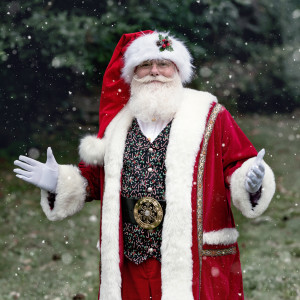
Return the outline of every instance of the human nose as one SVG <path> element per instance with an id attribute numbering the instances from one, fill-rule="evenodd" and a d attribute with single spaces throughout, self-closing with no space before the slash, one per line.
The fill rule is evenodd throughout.
<path id="1" fill-rule="evenodd" d="M 159 71 L 158 67 L 156 63 L 154 63 L 151 65 L 150 74 L 150 75 L 154 76 L 158 76 L 159 75 Z"/>

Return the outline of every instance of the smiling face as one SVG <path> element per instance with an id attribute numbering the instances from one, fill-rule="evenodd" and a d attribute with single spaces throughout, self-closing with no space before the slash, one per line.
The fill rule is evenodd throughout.
<path id="1" fill-rule="evenodd" d="M 135 70 L 135 74 L 137 78 L 142 78 L 149 75 L 153 78 L 152 82 L 162 82 L 158 80 L 156 81 L 155 78 L 160 75 L 165 77 L 168 78 L 173 78 L 173 77 L 177 70 L 176 71 L 176 66 L 169 60 L 165 60 L 161 59 L 163 60 L 148 60 L 143 62 L 139 65 L 137 66 Z"/>

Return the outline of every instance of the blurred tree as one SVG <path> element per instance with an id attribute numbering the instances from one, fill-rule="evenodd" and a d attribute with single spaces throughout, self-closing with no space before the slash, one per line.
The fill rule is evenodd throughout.
<path id="1" fill-rule="evenodd" d="M 282 76 L 283 76 L 287 85 L 287 91 L 291 93 L 289 98 L 287 100 L 290 98 L 299 100 L 300 90 L 300 84 L 299 86 L 300 78 L 300 4 L 298 0 L 289 0 L 291 1 L 280 0 L 278 5 L 280 9 L 280 21 L 283 40 L 283 49 L 284 53 L 283 58 L 284 65 L 283 72 Z"/>
<path id="2" fill-rule="evenodd" d="M 100 86 L 103 74 L 116 44 L 123 33 L 149 29 L 168 30 L 187 42 L 194 58 L 195 75 L 192 87 L 209 91 L 215 94 L 228 106 L 233 106 L 241 111 L 288 111 L 299 105 L 299 50 L 296 45 L 299 40 L 299 25 L 300 15 L 296 0 L 281 0 L 277 2 L 265 0 L 174 0 L 170 1 L 154 0 L 112 0 L 100 1 L 86 0 L 42 1 L 38 0 L 10 1 L 1 1 L 0 56 L 1 106 L 3 114 L 1 129 L 2 142 L 6 144 L 13 140 L 25 137 L 25 133 L 37 130 L 36 124 L 42 124 L 42 130 L 52 131 L 53 121 L 73 110 L 69 95 L 79 89 L 88 91 L 93 86 Z M 288 25 L 292 15 L 294 23 Z"/>

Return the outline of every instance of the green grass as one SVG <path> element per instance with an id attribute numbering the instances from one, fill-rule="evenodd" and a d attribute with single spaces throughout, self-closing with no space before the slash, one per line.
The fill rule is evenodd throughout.
<path id="1" fill-rule="evenodd" d="M 275 174 L 277 187 L 275 195 L 268 209 L 261 217 L 254 219 L 246 219 L 234 208 L 234 215 L 240 234 L 239 241 L 245 293 L 245 299 L 252 300 L 270 299 L 275 300 L 300 299 L 300 283 L 299 279 L 300 251 L 299 229 L 300 225 L 300 203 L 299 199 L 300 173 L 300 155 L 299 151 L 300 141 L 299 121 L 292 115 L 256 116 L 255 115 L 236 119 L 239 124 L 258 150 L 264 147 L 266 151 L 265 160 L 272 168 Z"/>
<path id="2" fill-rule="evenodd" d="M 5 150 L 1 150 L 0 181 L 0 223 L 0 300 L 13 299 L 62 299 L 84 299 L 79 297 L 73 298 L 75 294 L 82 294 L 85 299 L 97 299 L 98 287 L 98 267 L 99 255 L 96 246 L 99 230 L 99 202 L 88 203 L 80 213 L 66 220 L 58 222 L 49 222 L 41 211 L 39 190 L 15 178 L 12 171 L 13 161 L 27 146 L 16 144 Z M 299 229 L 300 225 L 299 193 L 298 188 L 300 184 L 299 123 L 292 115 L 274 116 L 254 116 L 236 118 L 238 123 L 258 150 L 263 147 L 267 150 L 265 159 L 275 172 L 277 185 L 277 191 L 270 206 L 263 216 L 256 219 L 247 219 L 234 209 L 234 213 L 238 229 L 240 233 L 239 239 L 246 300 L 271 300 L 291 300 L 300 299 L 299 269 L 300 257 Z M 88 132 L 88 128 L 81 129 L 73 124 L 71 128 L 48 135 L 37 134 L 31 138 L 28 147 L 38 147 L 42 154 L 38 160 L 45 161 L 46 147 L 51 144 L 58 163 L 76 163 L 78 138 L 84 133 Z M 90 132 L 97 132 L 94 127 Z"/>
<path id="3" fill-rule="evenodd" d="M 44 299 L 54 300 L 75 299 L 97 299 L 98 291 L 99 252 L 96 248 L 99 232 L 99 216 L 100 208 L 98 200 L 87 204 L 83 210 L 71 218 L 57 222 L 50 222 L 43 213 L 40 206 L 40 190 L 25 183 L 15 177 L 13 171 L 13 161 L 18 157 L 13 153 L 17 150 L 13 149 L 2 154 L 0 174 L 1 193 L 0 210 L 0 282 L 0 300 L 13 299 L 39 300 Z M 79 128 L 58 133 L 57 135 L 41 136 L 42 144 L 38 141 L 38 136 L 32 137 L 30 145 L 41 149 L 42 154 L 38 160 L 46 161 L 45 153 L 47 146 L 51 145 L 58 163 L 77 162 L 77 142 L 82 133 Z M 20 145 L 20 150 L 24 149 Z"/>
<path id="4" fill-rule="evenodd" d="M 98 280 L 98 254 L 96 247 L 99 225 L 99 203 L 88 204 L 85 209 L 72 218 L 59 222 L 48 221 L 43 214 L 39 206 L 40 195 L 38 189 L 29 189 L 25 191 L 18 191 L 19 185 L 15 184 L 16 191 L 9 194 L 0 202 L 1 220 L 0 265 L 1 274 L 0 278 L 1 294 L 0 299 L 12 299 L 13 292 L 19 293 L 22 299 L 72 299 L 72 295 L 79 293 L 86 295 L 88 299 L 96 299 Z"/>

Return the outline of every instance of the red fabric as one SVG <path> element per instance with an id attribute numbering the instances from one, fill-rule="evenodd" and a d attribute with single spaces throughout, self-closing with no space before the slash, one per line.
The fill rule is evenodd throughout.
<path id="1" fill-rule="evenodd" d="M 258 154 L 253 146 L 226 109 L 222 109 L 217 118 L 209 141 L 206 153 L 206 160 L 203 179 L 203 214 L 202 219 L 204 232 L 208 232 L 225 228 L 234 228 L 235 225 L 231 209 L 230 185 L 227 181 L 235 170 L 246 160 Z M 199 284 L 199 260 L 197 230 L 197 185 L 194 185 L 192 191 L 192 238 L 193 242 L 192 246 L 193 266 L 193 294 L 195 300 L 203 299 L 206 300 L 217 299 L 244 300 L 241 266 L 240 264 L 239 251 L 234 255 L 229 255 L 214 257 L 205 257 L 202 259 L 201 280 L 201 288 Z M 223 246 L 223 245 L 214 246 L 210 245 L 204 245 L 202 249 L 214 249 L 227 248 L 237 244 Z M 197 173 L 199 160 L 201 149 L 197 157 L 194 168 L 194 177 L 193 181 L 197 183 Z"/>
<path id="2" fill-rule="evenodd" d="M 129 86 L 121 77 L 121 69 L 124 67 L 123 56 L 127 48 L 133 40 L 143 34 L 148 34 L 154 31 L 149 30 L 133 33 L 123 34 L 115 49 L 109 64 L 104 74 L 101 95 L 100 99 L 99 118 L 99 127 L 98 138 L 102 138 L 104 134 L 106 128 L 111 121 L 124 106 L 128 102 L 130 94 Z"/>
<path id="3" fill-rule="evenodd" d="M 242 274 L 240 262 L 239 250 L 235 255 L 226 255 L 214 257 L 203 257 L 202 261 L 203 261 L 201 273 L 201 292 L 200 299 L 213 299 L 240 300 L 244 299 L 243 289 Z M 232 246 L 233 245 L 225 246 L 209 246 L 205 245 L 204 249 L 212 249 L 217 248 L 219 249 Z"/>
<path id="4" fill-rule="evenodd" d="M 228 179 L 236 169 L 240 167 L 246 160 L 257 155 L 257 152 L 249 140 L 238 126 L 227 110 L 223 107 L 216 120 L 209 142 L 206 154 L 206 160 L 203 181 L 203 197 L 205 200 L 203 204 L 203 227 L 206 232 L 228 228 L 234 228 L 235 226 L 231 210 L 231 203 L 230 188 Z"/>
<path id="5" fill-rule="evenodd" d="M 151 258 L 145 261 L 138 265 L 125 258 L 123 267 L 122 272 L 122 300 L 161 300 L 161 264 L 157 259 Z"/>
<path id="6" fill-rule="evenodd" d="M 88 189 L 87 191 L 88 193 L 86 201 L 97 200 L 95 199 L 100 200 L 101 196 L 101 194 L 102 186 L 100 185 L 99 178 L 101 178 L 100 173 L 100 169 L 103 167 L 87 165 L 82 161 L 81 161 L 78 166 L 80 170 L 83 177 L 85 177 L 88 182 Z"/>

